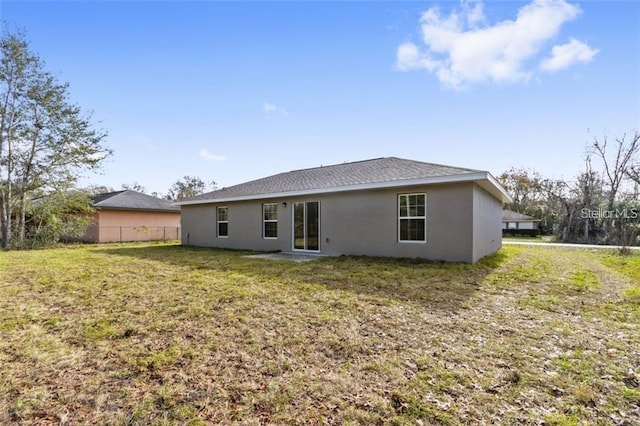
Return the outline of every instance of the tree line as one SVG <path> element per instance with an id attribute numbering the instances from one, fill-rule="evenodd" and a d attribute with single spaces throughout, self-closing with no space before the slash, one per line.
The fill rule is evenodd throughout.
<path id="1" fill-rule="evenodd" d="M 162 194 L 155 192 L 148 193 L 145 186 L 137 181 L 131 184 L 122 184 L 121 187 L 124 190 L 130 190 L 151 195 L 155 197 L 162 198 L 171 201 L 178 201 L 193 197 L 216 189 L 218 184 L 214 181 L 207 182 L 196 176 L 185 175 L 185 176 L 173 183 L 166 193 Z M 92 192 L 111 192 L 115 189 L 107 187 L 94 187 Z"/>
<path id="2" fill-rule="evenodd" d="M 571 181 L 546 178 L 535 171 L 521 168 L 513 168 L 499 175 L 497 179 L 512 197 L 513 201 L 506 208 L 540 219 L 539 229 L 543 234 L 554 235 L 556 239 L 565 242 L 622 245 L 620 246 L 640 245 L 640 134 L 636 130 L 631 136 L 625 135 L 612 140 L 607 136 L 596 138 L 588 145 L 583 170 Z"/>

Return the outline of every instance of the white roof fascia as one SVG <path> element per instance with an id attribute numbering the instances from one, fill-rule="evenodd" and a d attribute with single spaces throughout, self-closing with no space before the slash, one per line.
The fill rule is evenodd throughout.
<path id="1" fill-rule="evenodd" d="M 486 172 L 486 180 L 489 182 L 485 182 L 481 181 L 476 183 L 488 192 L 498 199 L 503 203 L 510 203 L 513 201 L 510 195 L 506 191 L 490 173 Z"/>
<path id="2" fill-rule="evenodd" d="M 508 195 L 491 175 L 487 172 L 472 173 L 442 176 L 369 183 L 344 186 L 272 193 L 257 194 L 224 198 L 206 199 L 178 202 L 174 203 L 176 205 L 192 205 L 218 203 L 277 198 L 290 197 L 352 191 L 401 187 L 424 185 L 462 182 L 477 181 L 488 181 L 491 183 L 486 185 L 490 190 L 484 187 L 494 196 L 504 202 L 505 199 L 510 200 Z"/>

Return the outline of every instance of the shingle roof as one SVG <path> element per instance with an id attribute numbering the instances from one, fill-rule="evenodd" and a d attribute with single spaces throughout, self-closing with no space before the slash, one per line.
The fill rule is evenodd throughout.
<path id="1" fill-rule="evenodd" d="M 131 210 L 159 211 L 174 212 L 180 211 L 180 208 L 175 206 L 169 201 L 158 198 L 145 194 L 129 190 L 112 192 L 100 194 L 93 197 L 93 207 L 100 209 Z"/>
<path id="2" fill-rule="evenodd" d="M 374 186 L 396 182 L 406 182 L 412 180 L 469 175 L 470 181 L 474 175 L 489 173 L 478 170 L 443 165 L 403 159 L 394 157 L 387 157 L 374 159 L 292 171 L 278 174 L 221 189 L 184 200 L 178 204 L 195 204 L 227 199 L 257 198 L 261 195 L 275 195 L 282 196 L 289 193 L 335 191 Z"/>
<path id="3" fill-rule="evenodd" d="M 502 212 L 502 221 L 509 221 L 513 222 L 524 221 L 540 221 L 540 220 L 533 217 L 510 210 L 504 209 Z"/>

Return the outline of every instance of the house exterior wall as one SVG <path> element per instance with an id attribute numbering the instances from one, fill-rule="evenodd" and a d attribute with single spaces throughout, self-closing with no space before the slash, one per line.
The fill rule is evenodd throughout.
<path id="1" fill-rule="evenodd" d="M 474 183 L 473 194 L 473 255 L 472 262 L 475 262 L 483 257 L 493 253 L 500 249 L 502 245 L 501 221 L 502 213 L 502 206 L 501 202 Z"/>
<path id="2" fill-rule="evenodd" d="M 357 255 L 403 257 L 419 257 L 437 260 L 471 262 L 500 248 L 501 204 L 473 182 L 460 183 L 374 190 L 341 192 L 300 197 L 229 202 L 182 206 L 182 244 L 189 245 L 267 251 L 293 251 L 293 203 L 299 201 L 319 201 L 320 207 L 320 254 L 333 255 Z M 398 195 L 411 193 L 426 193 L 426 242 L 398 242 Z M 278 218 L 278 239 L 262 239 L 262 203 L 277 202 Z M 228 207 L 228 238 L 219 238 L 216 234 L 216 210 L 219 206 Z M 482 244 L 474 245 L 474 239 L 482 239 Z M 483 218 L 485 214 L 495 216 L 491 218 Z M 490 230 L 482 227 L 496 228 Z"/>
<path id="3" fill-rule="evenodd" d="M 443 185 L 371 191 L 337 193 L 320 200 L 321 204 L 321 252 L 330 255 L 352 254 L 357 255 L 403 257 L 419 257 L 432 259 L 456 261 L 466 261 L 470 258 L 471 226 L 470 222 L 471 206 L 471 184 L 463 185 Z M 426 242 L 398 242 L 398 195 L 411 193 L 426 193 Z"/>
<path id="4" fill-rule="evenodd" d="M 509 230 L 533 230 L 538 229 L 538 221 L 510 221 L 508 222 L 502 222 L 502 229 Z"/>
<path id="5" fill-rule="evenodd" d="M 179 238 L 178 230 L 180 226 L 180 212 L 127 211 L 123 210 L 113 210 L 101 209 L 96 212 L 94 223 L 87 230 L 84 237 L 85 241 L 103 242 L 143 241 L 148 240 Z"/>
<path id="6" fill-rule="evenodd" d="M 182 206 L 181 240 L 184 245 L 267 251 L 290 251 L 291 231 L 291 207 L 288 202 L 286 207 L 281 206 L 284 200 L 265 199 L 257 201 L 242 201 L 231 203 L 221 203 L 198 205 L 188 205 Z M 262 207 L 263 203 L 277 203 L 278 227 L 278 239 L 262 239 Z M 229 207 L 228 236 L 227 238 L 217 236 L 217 207 Z"/>

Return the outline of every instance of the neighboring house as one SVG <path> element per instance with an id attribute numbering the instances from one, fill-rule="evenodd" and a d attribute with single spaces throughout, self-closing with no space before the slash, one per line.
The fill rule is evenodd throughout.
<path id="1" fill-rule="evenodd" d="M 502 211 L 502 231 L 503 235 L 538 235 L 538 224 L 540 220 L 530 216 L 509 210 L 506 209 Z"/>
<path id="2" fill-rule="evenodd" d="M 85 241 L 102 242 L 143 241 L 156 240 L 179 239 L 180 217 L 180 208 L 173 205 L 172 202 L 141 193 L 129 190 L 119 191 L 101 194 L 94 197 L 92 205 L 96 210 L 94 224 L 88 228 L 84 238 Z"/>
<path id="3" fill-rule="evenodd" d="M 424 258 L 451 261 L 473 262 L 501 248 L 500 220 L 503 203 L 510 201 L 506 192 L 488 172 L 414 161 L 391 157 L 287 172 L 210 192 L 178 203 L 182 208 L 182 244 L 189 245 L 267 251 L 299 252 L 329 255 L 357 255 Z"/>

